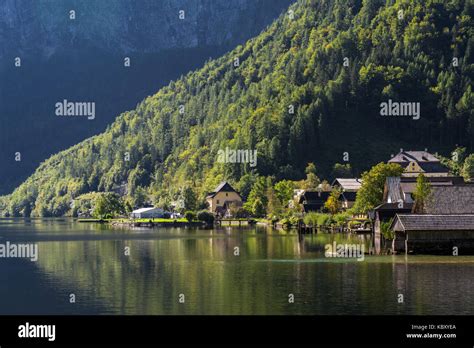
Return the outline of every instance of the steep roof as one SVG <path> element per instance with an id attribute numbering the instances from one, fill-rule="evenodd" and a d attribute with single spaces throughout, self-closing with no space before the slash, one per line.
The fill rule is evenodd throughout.
<path id="1" fill-rule="evenodd" d="M 387 177 L 386 179 L 383 198 L 384 202 L 397 202 L 401 200 L 403 201 L 403 194 L 400 183 L 401 182 L 400 177 Z"/>
<path id="2" fill-rule="evenodd" d="M 402 151 L 388 161 L 390 163 L 395 163 L 412 162 L 414 161 L 419 163 L 426 162 L 440 162 L 438 158 L 428 152 L 424 151 Z"/>
<path id="3" fill-rule="evenodd" d="M 362 180 L 357 178 L 336 178 L 333 183 L 332 186 L 336 186 L 337 185 L 341 187 L 344 191 L 357 191 L 361 188 Z"/>
<path id="4" fill-rule="evenodd" d="M 474 214 L 474 185 L 470 184 L 454 186 L 431 186 L 431 193 L 425 204 L 425 212 L 428 214 Z"/>
<path id="5" fill-rule="evenodd" d="M 332 192 L 322 191 L 305 191 L 300 197 L 299 203 L 307 202 L 307 204 L 318 204 L 325 203 L 329 197 L 331 193 Z"/>
<path id="6" fill-rule="evenodd" d="M 388 163 L 395 163 L 399 164 L 404 168 L 411 162 L 416 162 L 424 172 L 429 173 L 447 173 L 450 171 L 445 166 L 441 164 L 440 160 L 433 155 L 425 151 L 402 151 L 388 161 Z"/>
<path id="7" fill-rule="evenodd" d="M 464 215 L 435 215 L 429 214 L 425 215 L 413 214 L 397 214 L 390 228 L 396 231 L 432 231 L 455 230 L 474 230 L 474 214 Z"/>
<path id="8" fill-rule="evenodd" d="M 424 172 L 429 173 L 447 173 L 450 171 L 444 165 L 439 162 L 432 162 L 428 163 L 422 162 L 418 162 L 418 165 L 422 168 Z"/>
<path id="9" fill-rule="evenodd" d="M 207 197 L 207 198 L 211 198 L 215 196 L 217 193 L 222 192 L 234 192 L 238 194 L 240 197 L 240 195 L 228 182 L 224 181 L 223 181 L 216 187 L 214 191 L 209 193 Z"/>

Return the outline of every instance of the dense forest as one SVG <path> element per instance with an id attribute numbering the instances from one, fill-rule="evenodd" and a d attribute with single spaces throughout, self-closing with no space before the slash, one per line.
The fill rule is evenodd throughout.
<path id="1" fill-rule="evenodd" d="M 105 130 L 122 111 L 133 109 L 142 100 L 182 75 L 202 67 L 210 57 L 217 58 L 258 34 L 271 23 L 291 4 L 294 0 L 181 0 L 125 0 L 103 1 L 77 0 L 42 0 L 34 1 L 13 0 L 1 2 L 0 15 L 0 195 L 9 194 L 30 176 L 45 159 Z M 55 116 L 55 103 L 64 99 L 74 101 L 95 101 L 97 117 L 91 120 L 65 118 Z M 69 16 L 72 7 L 78 16 L 72 21 Z M 15 152 L 20 152 L 23 160 L 15 161 Z M 178 17 L 181 8 L 186 12 L 183 20 Z M 125 57 L 130 58 L 130 66 L 125 66 Z M 16 56 L 21 60 L 16 67 Z"/>
<path id="2" fill-rule="evenodd" d="M 196 196 L 199 203 L 223 179 L 229 180 L 245 197 L 264 180 L 301 180 L 307 176 L 308 163 L 314 163 L 314 173 L 329 180 L 341 167 L 351 175 L 357 175 L 379 162 L 387 160 L 401 149 L 424 149 L 445 154 L 457 146 L 464 146 L 470 153 L 474 148 L 474 96 L 472 90 L 474 71 L 474 3 L 468 0 L 300 0 L 257 37 L 220 58 L 208 61 L 203 68 L 172 82 L 157 93 L 138 104 L 136 109 L 120 115 L 106 131 L 52 157 L 40 165 L 36 172 L 9 196 L 0 199 L 4 211 L 15 216 L 59 216 L 73 213 L 75 199 L 89 192 L 116 192 L 128 198 L 133 207 L 148 202 L 164 206 L 186 196 Z M 380 104 L 389 100 L 420 103 L 421 111 L 419 120 L 408 117 L 381 117 Z M 258 150 L 258 165 L 218 162 L 218 151 L 226 148 Z"/>

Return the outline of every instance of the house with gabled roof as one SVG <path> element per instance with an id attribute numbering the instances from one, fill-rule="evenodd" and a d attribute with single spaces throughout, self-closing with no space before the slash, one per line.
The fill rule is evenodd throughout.
<path id="1" fill-rule="evenodd" d="M 438 158 L 426 151 L 402 151 L 389 160 L 388 163 L 394 163 L 398 164 L 404 168 L 403 176 L 411 177 L 412 176 L 416 177 L 422 173 L 426 176 L 442 177 L 449 175 L 449 170 L 442 164 Z"/>
<path id="2" fill-rule="evenodd" d="M 335 188 L 339 188 L 341 191 L 341 195 L 339 196 L 339 200 L 343 209 L 349 209 L 355 204 L 357 193 L 360 189 L 362 184 L 362 179 L 356 178 L 336 178 L 333 182 L 331 186 Z"/>
<path id="3" fill-rule="evenodd" d="M 299 197 L 299 204 L 301 204 L 303 208 L 304 213 L 321 211 L 320 210 L 323 208 L 331 193 L 332 192 L 326 191 L 304 191 Z"/>
<path id="4" fill-rule="evenodd" d="M 239 193 L 227 182 L 223 181 L 218 185 L 214 191 L 209 193 L 206 198 L 209 207 L 209 211 L 214 214 L 222 216 L 226 215 L 229 210 L 232 206 L 241 207 L 243 204 L 243 199 Z"/>

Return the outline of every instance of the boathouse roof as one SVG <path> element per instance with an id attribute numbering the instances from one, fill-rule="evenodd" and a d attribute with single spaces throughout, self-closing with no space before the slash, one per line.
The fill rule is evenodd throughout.
<path id="1" fill-rule="evenodd" d="M 397 232 L 416 231 L 450 231 L 459 230 L 474 231 L 474 214 L 456 214 L 451 215 L 431 214 L 397 214 L 390 228 Z"/>
<path id="2" fill-rule="evenodd" d="M 467 185 L 453 186 L 431 186 L 431 193 L 426 202 L 424 207 L 427 214 L 474 214 L 474 184 L 465 184 Z"/>

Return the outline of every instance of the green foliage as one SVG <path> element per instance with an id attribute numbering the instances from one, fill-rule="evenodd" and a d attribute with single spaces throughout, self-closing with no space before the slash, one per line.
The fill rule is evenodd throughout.
<path id="1" fill-rule="evenodd" d="M 251 206 L 251 211 L 254 217 L 263 217 L 266 213 L 265 207 L 262 202 L 258 197 L 253 203 L 252 208 Z"/>
<path id="2" fill-rule="evenodd" d="M 183 210 L 193 210 L 197 209 L 198 205 L 198 200 L 196 195 L 194 191 L 191 187 L 184 187 L 181 192 L 181 196 L 183 203 Z"/>
<path id="3" fill-rule="evenodd" d="M 264 177 L 259 177 L 253 185 L 244 207 L 247 211 L 251 212 L 255 217 L 263 217 L 266 213 L 267 206 L 268 202 L 268 198 L 266 194 L 267 188 L 267 183 Z"/>
<path id="4" fill-rule="evenodd" d="M 394 233 L 390 228 L 393 222 L 393 218 L 388 221 L 382 221 L 380 226 L 381 232 L 385 239 L 392 240 L 394 237 Z"/>
<path id="5" fill-rule="evenodd" d="M 186 211 L 184 214 L 185 219 L 189 222 L 191 222 L 195 220 L 196 220 L 196 213 L 192 211 Z"/>
<path id="6" fill-rule="evenodd" d="M 438 156 L 438 159 L 439 157 L 441 163 L 448 168 L 451 174 L 457 176 L 462 175 L 463 163 L 465 159 L 467 154 L 466 153 L 467 151 L 465 147 L 456 147 L 451 153 L 450 157 L 449 158 L 442 156 Z"/>
<path id="7" fill-rule="evenodd" d="M 462 174 L 465 179 L 465 180 L 472 181 L 470 182 L 474 181 L 474 154 L 471 154 L 465 159 L 462 171 Z"/>
<path id="8" fill-rule="evenodd" d="M 313 190 L 319 183 L 319 176 L 328 178 L 350 143 L 352 174 L 356 176 L 373 164 L 386 159 L 400 147 L 425 148 L 443 152 L 460 143 L 470 151 L 474 149 L 474 123 L 472 85 L 474 67 L 472 50 L 474 43 L 473 7 L 469 0 L 383 1 L 299 0 L 292 6 L 294 20 L 285 13 L 257 37 L 236 48 L 221 58 L 208 61 L 204 67 L 174 81 L 137 105 L 136 109 L 122 114 L 104 132 L 53 156 L 40 165 L 32 176 L 8 197 L 7 212 L 15 216 L 59 216 L 71 213 L 73 199 L 87 192 L 127 192 L 134 206 L 153 196 L 153 202 L 174 202 L 184 200 L 184 210 L 198 210 L 207 194 L 223 179 L 235 181 L 249 199 L 245 208 L 256 216 L 267 214 L 266 177 L 273 176 L 275 181 L 305 179 L 304 186 Z M 416 123 L 403 118 L 380 118 L 380 102 L 389 100 L 415 100 L 422 104 L 422 117 Z M 218 163 L 218 151 L 227 148 L 258 150 L 258 166 Z M 357 206 L 359 211 L 367 211 L 381 200 L 379 181 L 397 171 L 379 174 L 363 187 Z M 396 16 L 401 8 L 404 14 L 403 21 Z M 453 57 L 459 58 L 459 66 L 453 66 Z M 125 153 L 130 154 L 130 161 L 123 161 Z M 349 58 L 347 67 L 343 65 L 345 56 Z M 232 64 L 239 57 L 239 67 Z M 180 113 L 180 105 L 184 106 L 185 113 Z"/>
<path id="9" fill-rule="evenodd" d="M 103 193 L 98 196 L 95 201 L 93 210 L 92 215 L 93 217 L 98 219 L 111 218 L 124 214 L 125 210 L 123 202 L 120 196 L 114 193 L 106 192 L 108 193 Z"/>
<path id="10" fill-rule="evenodd" d="M 281 226 L 282 224 L 283 229 L 287 230 L 293 228 L 291 227 L 295 227 L 298 225 L 298 221 L 294 219 L 288 218 L 284 218 L 280 220 Z"/>
<path id="11" fill-rule="evenodd" d="M 307 212 L 309 213 L 305 214 L 303 221 L 305 225 L 310 226 L 317 226 L 317 222 L 319 215 L 319 213 L 313 212 Z"/>
<path id="12" fill-rule="evenodd" d="M 308 164 L 305 170 L 306 175 L 306 179 L 304 182 L 304 188 L 307 190 L 315 190 L 317 189 L 319 184 L 320 184 L 320 180 L 318 176 L 317 175 L 316 167 L 315 167 L 314 163 L 308 163 Z"/>
<path id="13" fill-rule="evenodd" d="M 276 195 L 283 206 L 287 206 L 290 200 L 292 200 L 294 194 L 295 184 L 293 181 L 287 180 L 282 180 L 275 184 L 274 188 Z"/>
<path id="14" fill-rule="evenodd" d="M 352 215 L 346 212 L 342 212 L 342 213 L 335 214 L 332 218 L 337 226 L 342 227 L 346 225 L 350 220 Z"/>
<path id="15" fill-rule="evenodd" d="M 214 215 L 208 211 L 204 210 L 201 211 L 197 213 L 197 220 L 205 222 L 209 224 L 212 224 L 214 221 Z"/>
<path id="16" fill-rule="evenodd" d="M 313 226 L 313 227 L 320 226 L 330 226 L 334 221 L 330 214 L 318 213 L 314 212 L 310 212 L 306 214 L 305 215 L 303 221 L 306 225 Z"/>
<path id="17" fill-rule="evenodd" d="M 282 216 L 283 211 L 283 207 L 280 201 L 280 200 L 275 193 L 274 187 L 270 186 L 269 186 L 266 191 L 267 202 L 267 214 L 274 217 L 278 218 Z"/>
<path id="18" fill-rule="evenodd" d="M 370 169 L 370 171 L 366 172 L 362 175 L 362 184 L 360 189 L 357 194 L 356 201 L 353 208 L 355 212 L 365 213 L 382 203 L 384 186 L 387 177 L 397 177 L 401 175 L 404 169 L 400 165 L 392 163 L 387 164 L 383 163 L 380 163 Z"/>
<path id="19" fill-rule="evenodd" d="M 340 211 L 341 207 L 341 203 L 339 200 L 340 195 L 341 197 L 342 191 L 340 188 L 336 187 L 334 188 L 333 188 L 326 202 L 325 203 L 324 207 L 329 213 L 333 215 L 338 213 Z"/>
<path id="20" fill-rule="evenodd" d="M 353 177 L 351 165 L 347 163 L 345 164 L 336 163 L 333 168 L 331 173 L 332 179 L 339 178 L 351 178 Z"/>
<path id="21" fill-rule="evenodd" d="M 320 214 L 317 221 L 319 226 L 330 226 L 334 221 L 331 215 L 327 214 Z"/>
<path id="22" fill-rule="evenodd" d="M 421 174 L 417 177 L 417 181 L 416 185 L 414 193 L 413 191 L 413 195 L 415 202 L 413 209 L 414 213 L 421 214 L 425 213 L 425 207 L 426 203 L 429 198 L 431 191 L 431 186 L 429 182 L 423 174 Z"/>

